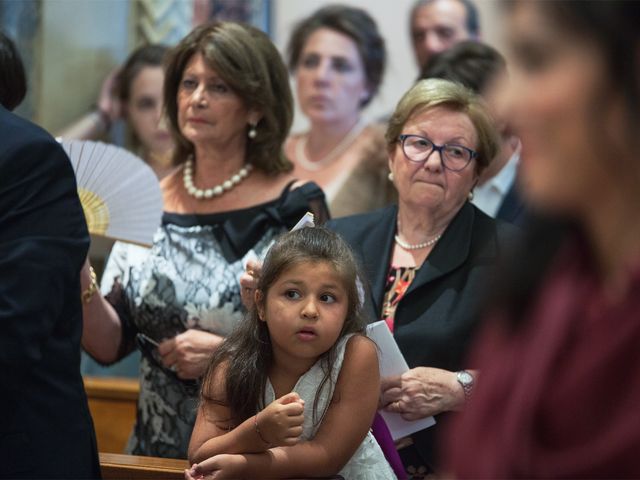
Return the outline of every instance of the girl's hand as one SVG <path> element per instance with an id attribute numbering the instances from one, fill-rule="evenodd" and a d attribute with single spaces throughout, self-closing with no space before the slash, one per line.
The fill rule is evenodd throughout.
<path id="1" fill-rule="evenodd" d="M 108 116 L 111 122 L 112 122 L 121 117 L 122 113 L 122 107 L 117 93 L 115 90 L 117 80 L 121 69 L 117 67 L 110 72 L 104 80 L 96 102 L 96 105 L 99 110 Z"/>
<path id="2" fill-rule="evenodd" d="M 194 464 L 189 470 L 185 470 L 185 480 L 198 480 L 202 479 L 207 480 L 238 479 L 242 478 L 244 474 L 244 468 L 245 464 L 244 457 L 240 455 L 226 454 L 220 454 L 209 458 L 198 464 Z"/>
<path id="3" fill-rule="evenodd" d="M 255 291 L 257 287 L 258 280 L 260 276 L 262 267 L 262 262 L 259 260 L 249 260 L 247 262 L 245 272 L 240 276 L 241 298 L 244 305 L 247 310 L 251 310 L 255 301 Z"/>
<path id="4" fill-rule="evenodd" d="M 462 387 L 457 380 L 456 373 L 441 369 L 426 367 L 417 367 L 406 372 L 400 376 L 383 378 L 381 384 L 380 408 L 390 412 L 400 413 L 405 420 L 412 421 L 441 413 L 447 411 L 459 410 L 464 405 L 465 399 Z"/>
<path id="5" fill-rule="evenodd" d="M 271 447 L 282 446 L 290 446 L 294 445 L 298 442 L 303 430 L 302 426 L 304 419 L 304 402 L 297 393 L 292 392 L 275 400 L 258 414 L 256 420 L 259 431 L 263 440 L 269 443 Z"/>
<path id="6" fill-rule="evenodd" d="M 162 361 L 164 366 L 176 372 L 179 378 L 186 379 L 196 379 L 202 376 L 205 372 L 209 362 L 212 353 L 218 345 L 222 342 L 223 338 L 217 335 L 199 330 L 193 329 L 189 329 L 184 332 L 170 339 L 161 342 L 158 347 L 158 351 L 162 357 Z"/>

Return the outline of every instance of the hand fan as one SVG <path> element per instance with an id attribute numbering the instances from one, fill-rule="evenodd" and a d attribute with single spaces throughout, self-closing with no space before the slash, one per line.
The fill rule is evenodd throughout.
<path id="1" fill-rule="evenodd" d="M 154 233 L 160 225 L 163 206 L 161 193 L 158 180 L 154 172 L 143 160 L 124 149 L 113 145 L 90 141 L 76 140 L 63 140 L 61 144 L 69 157 L 76 175 L 78 191 L 90 233 L 128 242 L 151 246 Z"/>

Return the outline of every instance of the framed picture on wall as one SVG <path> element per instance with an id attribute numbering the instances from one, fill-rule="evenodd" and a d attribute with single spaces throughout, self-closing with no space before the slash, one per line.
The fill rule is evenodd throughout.
<path id="1" fill-rule="evenodd" d="M 194 25 L 198 25 L 212 20 L 231 21 L 250 24 L 262 30 L 270 35 L 271 25 L 271 0 L 194 0 Z"/>

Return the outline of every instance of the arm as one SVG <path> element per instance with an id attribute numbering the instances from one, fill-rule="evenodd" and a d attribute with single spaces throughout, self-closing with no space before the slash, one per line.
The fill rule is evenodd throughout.
<path id="1" fill-rule="evenodd" d="M 227 406 L 209 401 L 200 405 L 189 445 L 188 456 L 191 462 L 196 462 L 221 453 L 231 454 L 236 453 L 261 452 L 274 445 L 294 445 L 302 433 L 304 404 L 296 393 L 292 392 L 273 402 L 258 414 L 249 418 L 232 430 L 231 413 Z M 209 398 L 222 399 L 226 398 L 224 380 L 227 364 L 222 364 L 214 373 L 211 390 L 208 394 Z"/>
<path id="2" fill-rule="evenodd" d="M 104 364 L 110 364 L 117 360 L 122 338 L 122 323 L 115 309 L 97 290 L 88 301 L 83 301 L 83 323 L 82 344 L 84 349 L 96 360 Z M 81 291 L 85 292 L 91 283 L 91 277 L 89 271 L 89 263 L 86 259 L 81 272 Z"/>
<path id="3" fill-rule="evenodd" d="M 237 455 L 218 455 L 198 464 L 191 472 L 195 476 L 211 471 L 221 466 L 224 473 L 220 478 L 281 478 L 335 475 L 348 462 L 362 442 L 371 426 L 377 406 L 379 391 L 379 375 L 377 354 L 375 346 L 367 337 L 354 336 L 348 343 L 342 368 L 337 383 L 332 402 L 314 439 L 288 447 L 273 448 L 264 453 Z"/>
<path id="4" fill-rule="evenodd" d="M 74 175 L 68 158 L 58 143 L 42 133 L 31 135 L 31 125 L 13 129 L 2 123 L 0 127 L 0 214 L 0 319 L 2 330 L 0 337 L 0 377 L 20 375 L 42 360 L 44 345 L 54 329 L 67 329 L 70 322 L 79 321 L 80 288 L 78 275 L 89 244 L 88 232 L 76 190 Z"/>

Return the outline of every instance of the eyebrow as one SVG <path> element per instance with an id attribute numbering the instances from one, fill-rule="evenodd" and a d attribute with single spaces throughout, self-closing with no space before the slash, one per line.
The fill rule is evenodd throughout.
<path id="1" fill-rule="evenodd" d="M 225 81 L 216 73 L 210 73 L 204 72 L 202 73 L 196 72 L 192 69 L 194 68 L 186 68 L 183 72 L 183 76 L 187 76 L 188 75 L 199 77 L 204 77 L 206 81 L 207 80 L 219 80 L 223 82 Z"/>
<path id="2" fill-rule="evenodd" d="M 459 136 L 450 139 L 443 143 L 447 144 L 457 142 L 461 142 L 463 141 L 467 143 L 471 143 L 469 140 L 463 137 Z M 426 138 L 431 141 L 431 136 L 426 132 L 421 130 L 420 133 L 415 134 L 411 134 L 409 135 L 414 135 Z M 461 145 L 464 146 L 466 145 Z"/>
<path id="3" fill-rule="evenodd" d="M 285 286 L 291 285 L 298 286 L 302 286 L 306 284 L 303 280 L 299 280 L 293 279 L 294 280 L 289 280 L 285 281 L 282 285 Z M 320 289 L 337 289 L 339 290 L 341 286 L 339 283 L 326 283 L 321 285 L 320 284 Z"/>

